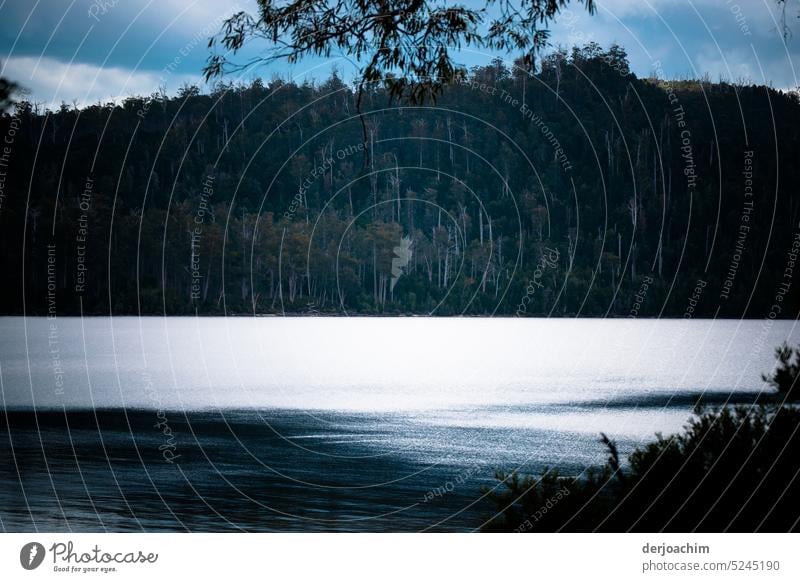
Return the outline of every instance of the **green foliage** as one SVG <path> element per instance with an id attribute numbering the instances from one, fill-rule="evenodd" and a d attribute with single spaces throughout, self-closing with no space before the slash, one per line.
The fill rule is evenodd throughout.
<path id="1" fill-rule="evenodd" d="M 657 434 L 656 440 L 634 449 L 623 467 L 614 442 L 602 434 L 601 440 L 608 448 L 609 458 L 601 467 L 574 478 L 560 476 L 558 472 L 546 470 L 541 477 L 497 474 L 501 486 L 485 490 L 495 507 L 494 515 L 483 528 L 488 531 L 643 531 L 711 531 L 794 531 L 800 528 L 800 512 L 796 503 L 800 490 L 800 466 L 796 453 L 800 440 L 800 408 L 774 402 L 750 406 L 725 407 L 708 412 L 698 405 L 684 432 L 666 437 Z M 793 386 L 797 377 L 799 352 L 784 345 L 776 350 L 778 369 L 769 379 L 778 389 L 781 397 Z M 556 501 L 553 492 L 561 492 Z"/>
<path id="2" fill-rule="evenodd" d="M 800 399 L 800 389 L 797 388 L 797 381 L 800 374 L 800 346 L 793 348 L 786 343 L 776 348 L 775 354 L 777 361 L 775 370 L 770 374 L 763 374 L 762 378 L 772 386 L 777 389 L 779 397 L 788 401 L 792 401 Z"/>
<path id="3" fill-rule="evenodd" d="M 615 468 L 614 457 L 600 468 L 575 479 L 548 472 L 539 478 L 498 475 L 502 487 L 489 495 L 495 506 L 494 517 L 483 527 L 487 531 L 576 531 L 580 532 L 599 531 L 681 532 L 696 531 L 797 531 L 800 514 L 796 502 L 800 487 L 796 477 L 800 467 L 795 453 L 800 442 L 800 411 L 792 407 L 761 406 L 737 407 L 697 413 L 683 433 L 657 439 L 631 453 L 626 467 Z M 557 502 L 552 501 L 554 490 L 563 492 Z"/>
<path id="4" fill-rule="evenodd" d="M 421 104 L 441 93 L 444 85 L 466 78 L 466 69 L 454 61 L 451 53 L 465 46 L 475 49 L 523 53 L 525 63 L 530 67 L 536 52 L 546 45 L 548 36 L 547 25 L 570 0 L 486 0 L 483 6 L 441 5 L 421 0 L 403 0 L 368 2 L 361 0 L 259 0 L 256 17 L 241 10 L 226 20 L 219 34 L 209 41 L 209 48 L 221 45 L 226 53 L 212 53 L 204 70 L 207 78 L 219 76 L 232 69 L 251 67 L 260 62 L 295 62 L 307 56 L 330 57 L 334 52 L 344 54 L 360 66 L 358 104 L 365 86 L 378 83 L 386 87 L 390 96 Z M 274 47 L 265 54 L 237 67 L 228 60 L 227 54 L 235 55 L 252 39 L 268 40 Z M 592 13 L 594 8 L 593 0 L 576 0 Z"/>
<path id="5" fill-rule="evenodd" d="M 0 114 L 7 110 L 13 103 L 12 95 L 17 88 L 17 85 L 5 78 L 0 77 Z"/>
<path id="6" fill-rule="evenodd" d="M 173 98 L 160 93 L 77 110 L 65 106 L 47 114 L 28 102 L 18 103 L 15 116 L 0 116 L 0 133 L 17 124 L 0 219 L 0 269 L 22 282 L 0 287 L 0 306 L 9 314 L 26 312 L 47 313 L 48 245 L 55 244 L 57 313 L 78 314 L 77 253 L 82 250 L 88 282 L 80 298 L 85 313 L 273 313 L 582 315 L 657 316 L 683 316 L 693 301 L 693 316 L 756 317 L 768 313 L 786 264 L 786 242 L 795 236 L 800 210 L 793 197 L 799 183 L 800 106 L 794 96 L 761 87 L 737 87 L 725 84 L 667 83 L 631 75 L 623 48 L 589 45 L 545 56 L 538 72 L 507 68 L 499 61 L 471 70 L 465 83 L 446 86 L 435 107 L 387 107 L 391 95 L 384 89 L 369 90 L 363 102 L 371 163 L 363 169 L 363 129 L 355 108 L 357 95 L 335 75 L 319 85 L 255 80 L 251 85 L 217 85 L 208 95 L 189 85 Z M 717 312 L 718 296 L 736 246 L 742 211 L 742 150 L 752 148 L 760 192 L 773 192 L 770 205 L 757 202 L 749 218 L 750 231 L 730 295 Z M 697 166 L 696 188 L 687 188 L 681 136 L 667 92 L 672 90 L 683 108 Z M 413 238 L 411 258 L 392 290 L 392 259 L 403 235 Z M 192 299 L 192 236 L 202 205 L 206 204 L 197 244 L 200 296 Z M 800 294 L 787 294 L 781 316 L 788 316 L 800 307 Z M 215 176 L 213 194 L 204 203 L 202 190 L 208 174 Z M 88 209 L 80 203 L 89 175 L 94 184 Z M 556 138 L 571 166 L 566 170 L 548 134 Z M 81 224 L 88 225 L 84 250 L 78 248 Z M 760 122 L 771 113 L 782 122 L 776 125 Z M 742 118 L 749 128 L 745 145 Z"/>

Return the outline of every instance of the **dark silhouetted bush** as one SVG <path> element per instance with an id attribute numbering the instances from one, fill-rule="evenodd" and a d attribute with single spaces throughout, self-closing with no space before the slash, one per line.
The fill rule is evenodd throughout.
<path id="1" fill-rule="evenodd" d="M 800 518 L 800 459 L 797 454 L 800 443 L 800 410 L 795 405 L 783 403 L 783 397 L 789 395 L 797 377 L 800 351 L 783 346 L 777 350 L 778 364 L 776 372 L 766 379 L 779 390 L 780 402 L 706 410 L 698 407 L 683 433 L 665 437 L 658 435 L 655 441 L 635 449 L 623 467 L 613 442 L 602 435 L 611 455 L 603 466 L 577 478 L 567 478 L 548 470 L 540 478 L 498 474 L 503 486 L 489 495 L 495 506 L 494 516 L 484 527 L 484 531 L 639 531 L 643 532 L 738 531 L 797 531 Z"/>
<path id="2" fill-rule="evenodd" d="M 795 387 L 800 369 L 800 346 L 793 349 L 786 342 L 779 347 L 775 351 L 776 358 L 778 362 L 774 371 L 772 374 L 763 374 L 762 379 L 778 390 L 778 396 L 788 401 L 797 400 L 800 398 L 800 393 Z"/>

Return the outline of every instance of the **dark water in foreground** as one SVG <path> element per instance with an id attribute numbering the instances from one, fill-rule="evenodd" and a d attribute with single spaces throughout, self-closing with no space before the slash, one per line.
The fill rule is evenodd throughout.
<path id="1" fill-rule="evenodd" d="M 490 507 L 479 501 L 481 483 L 490 483 L 492 472 L 485 459 L 455 459 L 427 466 L 410 461 L 414 454 L 429 452 L 408 450 L 398 455 L 388 450 L 389 443 L 396 450 L 400 418 L 382 418 L 378 415 L 324 413 L 324 419 L 290 411 L 170 414 L 164 415 L 175 437 L 169 441 L 153 424 L 161 422 L 152 411 L 102 411 L 92 412 L 10 412 L 3 420 L 0 447 L 0 482 L 2 489 L 0 516 L 5 531 L 122 531 L 324 530 L 367 531 L 466 530 L 478 527 Z M 466 438 L 455 429 L 449 439 Z"/>
<path id="2" fill-rule="evenodd" d="M 155 411 L 99 410 L 95 411 L 10 411 L 0 417 L 0 518 L 4 531 L 472 531 L 491 517 L 493 505 L 483 497 L 482 486 L 498 486 L 493 476 L 496 469 L 538 472 L 556 463 L 563 474 L 579 475 L 586 467 L 601 461 L 605 453 L 595 434 L 529 429 L 429 425 L 418 421 L 417 415 L 293 411 L 289 410 L 165 413 L 159 418 Z M 623 453 L 629 452 L 638 440 L 625 437 L 617 440 Z M 664 402 L 639 403 L 640 411 L 652 407 L 663 409 Z M 678 398 L 668 406 L 683 409 L 689 404 Z"/>

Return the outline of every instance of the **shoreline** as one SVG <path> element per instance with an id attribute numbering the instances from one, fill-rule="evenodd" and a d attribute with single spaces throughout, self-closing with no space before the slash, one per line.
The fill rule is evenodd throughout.
<path id="1" fill-rule="evenodd" d="M 684 317 L 679 315 L 655 316 L 608 315 L 544 314 L 535 314 L 520 316 L 505 314 L 493 315 L 489 314 L 473 315 L 468 314 L 440 315 L 405 313 L 390 314 L 340 313 L 333 312 L 319 313 L 292 312 L 282 313 L 180 313 L 176 314 L 142 313 L 71 313 L 59 314 L 53 318 L 119 318 L 124 317 L 153 318 L 318 318 L 326 319 L 355 318 L 399 319 L 404 318 L 435 319 L 508 319 L 513 320 L 540 319 L 575 319 L 598 320 L 604 319 L 644 321 L 676 320 L 697 321 L 758 321 L 762 320 L 779 321 L 797 321 L 800 317 L 779 317 L 771 318 L 767 316 L 715 317 L 710 316 Z M 49 318 L 49 313 L 0 313 L 0 318 Z"/>

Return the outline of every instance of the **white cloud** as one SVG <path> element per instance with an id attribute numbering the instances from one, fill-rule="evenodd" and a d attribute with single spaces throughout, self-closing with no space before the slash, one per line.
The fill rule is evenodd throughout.
<path id="1" fill-rule="evenodd" d="M 634 16 L 653 16 L 660 11 L 671 8 L 678 7 L 689 8 L 688 4 L 689 0 L 596 0 L 599 14 L 609 14 L 619 18 Z M 719 0 L 692 0 L 695 6 L 705 5 L 717 2 Z"/>
<path id="2" fill-rule="evenodd" d="M 5 63 L 5 75 L 31 92 L 30 100 L 51 107 L 58 107 L 62 101 L 70 103 L 76 99 L 79 106 L 98 102 L 117 101 L 133 95 L 149 95 L 164 83 L 168 92 L 173 93 L 185 83 L 201 83 L 199 75 L 176 74 L 166 75 L 162 71 L 132 70 L 115 67 L 106 67 L 102 68 L 92 64 L 80 63 L 69 63 L 48 57 L 41 58 L 27 56 L 9 58 Z"/>
<path id="3" fill-rule="evenodd" d="M 738 81 L 760 85 L 766 85 L 785 90 L 795 90 L 799 83 L 790 63 L 785 55 L 777 54 L 754 54 L 750 47 L 742 48 L 726 49 L 722 55 L 715 46 L 708 44 L 699 50 L 695 58 L 698 70 L 709 73 L 713 81 L 720 78 L 730 81 Z"/>
<path id="4" fill-rule="evenodd" d="M 676 24 L 682 21 L 691 21 L 700 22 L 698 14 L 703 18 L 710 29 L 732 29 L 747 30 L 749 34 L 774 37 L 778 32 L 777 22 L 779 22 L 781 9 L 776 0 L 596 0 L 599 14 L 612 18 L 645 17 L 661 16 L 668 22 Z"/>

